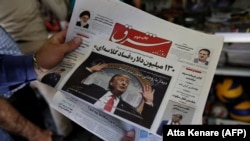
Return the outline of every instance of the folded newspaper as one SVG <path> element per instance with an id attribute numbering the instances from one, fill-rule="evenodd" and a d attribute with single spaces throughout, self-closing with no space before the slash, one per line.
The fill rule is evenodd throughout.
<path id="1" fill-rule="evenodd" d="M 223 37 L 221 36 L 208 34 L 192 30 L 163 20 L 141 10 L 116 0 L 76 0 L 67 34 L 66 41 L 70 40 L 76 37 L 81 37 L 83 41 L 80 47 L 76 50 L 68 54 L 61 64 L 54 68 L 50 72 L 38 78 L 43 82 L 48 84 L 58 89 L 58 91 L 53 98 L 52 106 L 67 117 L 78 124 L 104 140 L 111 141 L 120 141 L 127 130 L 134 129 L 136 132 L 136 141 L 158 141 L 162 140 L 162 124 L 171 124 L 169 121 L 173 122 L 172 117 L 182 120 L 175 124 L 201 124 L 203 111 L 223 45 Z M 52 73 L 57 73 L 57 77 L 46 77 Z"/>

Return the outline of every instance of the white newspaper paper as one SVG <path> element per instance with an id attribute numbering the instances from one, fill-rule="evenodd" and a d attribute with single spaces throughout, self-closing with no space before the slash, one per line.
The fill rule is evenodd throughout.
<path id="1" fill-rule="evenodd" d="M 76 0 L 68 30 L 66 41 L 70 40 L 78 36 L 82 38 L 82 43 L 80 47 L 66 56 L 62 63 L 50 71 L 52 73 L 61 68 L 65 69 L 55 86 L 58 90 L 53 99 L 52 106 L 67 117 L 101 138 L 108 141 L 120 141 L 127 130 L 134 129 L 136 132 L 136 141 L 158 141 L 162 140 L 162 133 L 158 132 L 161 127 L 161 123 L 172 118 L 172 114 L 179 114 L 183 116 L 180 124 L 201 124 L 202 114 L 217 65 L 223 45 L 223 36 L 211 35 L 196 31 L 165 21 L 126 4 L 115 0 Z M 102 108 L 105 103 L 97 95 L 109 90 L 108 86 L 114 84 L 110 82 L 111 76 L 122 73 L 130 77 L 130 82 L 126 91 L 118 97 L 116 103 L 111 112 L 107 112 Z M 200 49 L 206 49 L 210 51 L 208 63 L 197 63 L 194 61 L 198 56 Z M 89 27 L 79 26 L 80 16 L 83 11 L 88 11 L 90 15 L 88 22 Z M 100 66 L 102 63 L 107 65 L 99 71 L 91 72 L 93 66 Z M 125 85 L 119 87 L 125 89 Z M 46 76 L 42 75 L 41 79 Z"/>

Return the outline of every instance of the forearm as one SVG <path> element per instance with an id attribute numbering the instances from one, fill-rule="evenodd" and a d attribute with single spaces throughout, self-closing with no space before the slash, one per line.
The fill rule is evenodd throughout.
<path id="1" fill-rule="evenodd" d="M 8 101 L 2 98 L 0 98 L 0 127 L 8 131 L 13 133 L 24 137 L 30 140 L 32 140 L 37 134 L 37 133 L 41 132 L 41 129 L 29 121 L 24 117 L 15 109 L 8 103 Z"/>
<path id="2" fill-rule="evenodd" d="M 142 111 L 144 106 L 145 102 L 146 101 L 142 100 L 137 108 L 136 107 L 137 112 L 141 114 Z"/>

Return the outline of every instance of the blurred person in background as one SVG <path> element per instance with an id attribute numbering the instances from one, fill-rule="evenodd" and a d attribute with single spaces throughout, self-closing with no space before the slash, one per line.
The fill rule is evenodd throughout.
<path id="1" fill-rule="evenodd" d="M 14 39 L 18 44 L 20 46 L 21 50 L 25 55 L 34 53 L 36 51 L 41 47 L 48 38 L 49 33 L 45 24 L 45 20 L 41 10 L 41 5 L 48 7 L 56 16 L 59 21 L 66 21 L 68 14 L 68 7 L 64 0 L 0 0 L 0 24 Z"/>

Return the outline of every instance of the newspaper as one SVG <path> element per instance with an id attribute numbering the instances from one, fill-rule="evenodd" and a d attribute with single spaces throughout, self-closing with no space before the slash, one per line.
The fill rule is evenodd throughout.
<path id="1" fill-rule="evenodd" d="M 170 119 L 176 114 L 181 115 L 181 120 L 178 124 L 201 124 L 203 111 L 207 98 L 223 45 L 223 37 L 221 36 L 208 34 L 192 30 L 166 21 L 158 18 L 143 11 L 116 0 L 76 0 L 67 34 L 66 41 L 70 40 L 78 36 L 83 40 L 81 46 L 76 50 L 68 54 L 60 64 L 51 70 L 48 74 L 60 71 L 60 76 L 53 80 L 45 79 L 46 74 L 38 78 L 43 82 L 49 84 L 59 90 L 53 98 L 52 106 L 60 112 L 72 120 L 104 140 L 111 141 L 121 140 L 126 131 L 132 129 L 136 130 L 136 141 L 158 141 L 162 140 L 162 133 L 158 132 L 161 127 L 162 122 Z M 103 109 L 106 102 L 100 95 L 104 95 L 104 91 L 115 90 L 115 85 L 111 78 L 117 74 L 123 74 L 128 78 L 119 77 L 120 86 L 116 92 L 121 94 L 115 100 L 116 106 L 113 106 L 110 112 Z M 205 49 L 205 54 L 208 57 L 205 63 L 196 62 L 199 54 L 202 56 L 201 49 Z M 80 17 L 87 13 L 88 23 L 80 22 Z M 99 71 L 93 71 L 95 66 L 99 66 Z"/>

